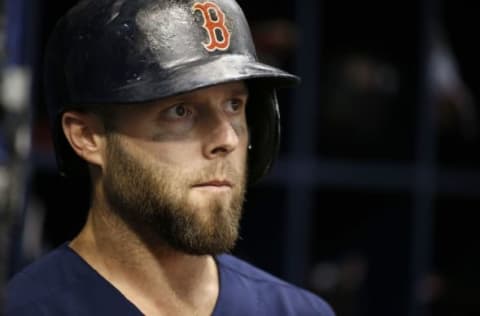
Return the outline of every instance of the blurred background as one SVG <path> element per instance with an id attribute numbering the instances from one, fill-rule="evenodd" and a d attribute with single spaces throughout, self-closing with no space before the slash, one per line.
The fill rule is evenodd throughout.
<path id="1" fill-rule="evenodd" d="M 473 36 L 480 25 L 473 4 L 450 0 L 356 1 L 334 0 L 278 0 L 274 2 L 238 0 L 251 24 L 259 56 L 264 61 L 300 75 L 304 79 L 298 89 L 279 91 L 282 120 L 282 145 L 279 157 L 270 175 L 248 191 L 240 241 L 234 253 L 280 277 L 307 288 L 328 300 L 339 316 L 421 316 L 461 316 L 480 315 L 480 271 L 479 236 L 476 212 L 480 210 L 480 83 L 477 78 L 479 49 Z M 2 284 L 14 273 L 49 250 L 74 237 L 82 226 L 88 205 L 80 184 L 58 176 L 54 159 L 42 89 L 42 58 L 46 40 L 57 19 L 78 1 L 2 0 L 0 12 L 1 69 L 0 112 L 0 273 Z"/>

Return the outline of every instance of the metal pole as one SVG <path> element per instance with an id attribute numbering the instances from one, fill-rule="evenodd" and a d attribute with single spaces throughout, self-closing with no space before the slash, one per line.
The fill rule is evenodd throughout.
<path id="1" fill-rule="evenodd" d="M 433 88 L 431 77 L 430 58 L 433 46 L 434 25 L 436 16 L 436 0 L 422 0 L 420 6 L 421 18 L 419 44 L 420 67 L 419 76 L 419 106 L 417 130 L 418 139 L 416 146 L 416 169 L 413 189 L 414 197 L 412 241 L 411 264 L 411 288 L 409 312 L 409 316 L 428 316 L 430 313 L 427 302 L 421 300 L 421 291 L 432 264 L 433 232 L 433 220 L 434 216 L 433 203 L 436 185 L 435 154 L 436 142 Z"/>
<path id="2" fill-rule="evenodd" d="M 319 25 L 318 21 L 319 15 L 318 0 L 301 0 L 295 2 L 296 18 L 296 23 L 299 27 L 299 33 L 298 46 L 296 52 L 296 73 L 302 77 L 302 84 L 296 90 L 289 123 L 290 129 L 288 143 L 291 156 L 295 157 L 294 161 L 314 158 L 317 131 L 316 123 L 319 81 L 318 77 L 319 61 L 319 48 L 318 39 Z M 311 215 L 313 207 L 313 191 L 312 187 L 288 183 L 287 190 L 286 241 L 285 239 L 284 265 L 285 277 L 290 281 L 297 284 L 303 284 L 309 260 L 311 227 Z M 289 172 L 294 172 L 295 168 L 288 168 Z"/>
<path id="3" fill-rule="evenodd" d="M 31 72 L 27 62 L 25 47 L 26 29 L 28 25 L 26 17 L 27 0 L 8 0 L 5 4 L 5 13 L 2 17 L 2 27 L 4 39 L 2 50 L 5 61 L 2 63 L 0 89 L 2 120 L 0 124 L 0 133 L 3 138 L 2 148 L 5 153 L 4 158 L 0 163 L 0 286 L 1 290 L 0 307 L 0 312 L 3 312 L 5 284 L 11 272 L 14 261 L 12 249 L 12 240 L 15 230 L 21 223 L 26 204 L 27 186 L 30 171 L 31 121 L 30 95 L 31 91 Z"/>

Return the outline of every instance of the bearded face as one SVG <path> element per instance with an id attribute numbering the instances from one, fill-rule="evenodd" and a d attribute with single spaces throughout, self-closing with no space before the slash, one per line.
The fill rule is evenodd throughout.
<path id="1" fill-rule="evenodd" d="M 128 152 L 123 146 L 119 136 L 110 135 L 108 139 L 107 156 L 109 163 L 103 184 L 104 192 L 112 210 L 139 235 L 150 240 L 160 240 L 176 250 L 193 255 L 216 254 L 231 250 L 237 240 L 246 180 L 246 162 L 240 170 L 236 170 L 228 160 L 214 162 L 201 169 L 188 169 L 160 164 L 147 156 Z M 229 179 L 235 185 L 224 192 L 203 193 L 203 199 L 195 199 L 196 193 L 192 193 L 196 184 L 204 183 L 215 177 Z"/>

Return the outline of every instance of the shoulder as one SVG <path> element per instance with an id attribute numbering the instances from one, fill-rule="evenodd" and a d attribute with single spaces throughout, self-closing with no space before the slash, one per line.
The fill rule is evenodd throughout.
<path id="1" fill-rule="evenodd" d="M 39 316 L 46 315 L 51 316 L 118 315 L 141 315 L 137 308 L 126 299 L 121 293 L 102 277 L 76 253 L 65 244 L 43 257 L 14 276 L 7 286 L 6 309 L 5 316 Z"/>
<path id="2" fill-rule="evenodd" d="M 62 266 L 62 262 L 65 261 L 65 250 L 61 247 L 45 255 L 13 276 L 13 278 L 7 283 L 7 294 L 14 294 L 20 291 L 23 293 L 30 293 L 39 292 L 42 286 L 53 284 L 60 273 Z M 9 298 L 15 298 L 9 296 Z"/>
<path id="3" fill-rule="evenodd" d="M 6 315 L 43 315 L 40 306 L 47 302 L 60 293 L 64 293 L 69 290 L 72 281 L 66 272 L 74 263 L 74 256 L 68 252 L 66 244 L 45 255 L 16 274 L 8 283 L 6 289 Z"/>
<path id="4" fill-rule="evenodd" d="M 237 300 L 242 295 L 242 301 L 248 300 L 253 301 L 251 306 L 256 306 L 255 313 L 260 314 L 265 313 L 269 314 L 294 315 L 308 315 L 331 316 L 335 315 L 329 304 L 319 297 L 311 292 L 284 281 L 240 259 L 229 255 L 220 255 L 217 259 L 223 283 L 221 287 L 226 287 L 226 296 L 230 290 L 230 295 L 236 295 Z"/>

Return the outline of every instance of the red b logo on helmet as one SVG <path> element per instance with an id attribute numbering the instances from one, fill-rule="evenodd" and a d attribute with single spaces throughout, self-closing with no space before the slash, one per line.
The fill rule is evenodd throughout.
<path id="1" fill-rule="evenodd" d="M 225 15 L 218 5 L 212 2 L 207 2 L 201 3 L 197 2 L 192 7 L 193 11 L 200 11 L 204 19 L 204 23 L 203 26 L 207 32 L 209 37 L 209 43 L 203 43 L 204 47 L 209 51 L 212 52 L 216 50 L 227 50 L 230 45 L 230 37 L 231 35 L 225 24 Z"/>

